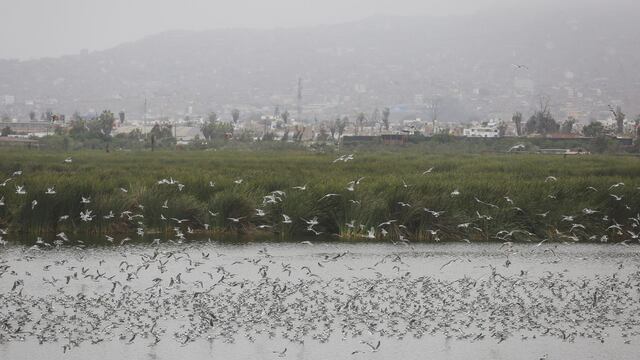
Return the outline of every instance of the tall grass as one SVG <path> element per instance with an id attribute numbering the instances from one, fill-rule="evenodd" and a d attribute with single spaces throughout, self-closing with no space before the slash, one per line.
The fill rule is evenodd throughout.
<path id="1" fill-rule="evenodd" d="M 356 149 L 355 161 L 333 163 L 337 155 L 296 150 L 251 152 L 234 150 L 187 152 L 116 152 L 108 154 L 88 151 L 70 153 L 6 150 L 0 153 L 0 174 L 11 179 L 0 191 L 6 205 L 0 207 L 0 227 L 23 233 L 83 232 L 90 233 L 127 233 L 143 227 L 146 232 L 172 232 L 175 226 L 203 232 L 273 233 L 284 239 L 311 234 L 303 220 L 318 217 L 316 231 L 354 239 L 362 238 L 372 226 L 380 238 L 380 223 L 393 219 L 394 223 L 386 228 L 392 237 L 406 236 L 416 240 L 493 240 L 497 231 L 525 230 L 544 238 L 569 230 L 571 223 L 562 220 L 562 215 L 571 215 L 587 229 L 572 232 L 581 236 L 597 233 L 621 236 L 606 229 L 615 222 L 631 226 L 629 219 L 640 211 L 640 160 L 631 157 L 589 156 L 568 158 L 536 155 L 514 155 L 429 154 L 421 147 L 409 147 L 397 150 Z M 275 191 L 286 192 L 274 203 L 265 203 L 265 196 Z M 91 222 L 80 221 L 79 213 L 88 209 L 96 216 Z M 365 177 L 354 191 L 347 190 L 347 182 Z M 185 186 L 180 190 L 177 184 L 159 184 L 158 180 L 171 178 Z M 15 185 L 24 185 L 27 195 L 16 194 Z M 597 210 L 595 215 L 582 214 L 584 207 Z M 283 213 L 292 219 L 292 224 L 282 224 Z M 444 213 L 438 217 L 429 214 L 424 208 Z M 44 194 L 48 187 L 55 187 L 56 195 Z M 623 200 L 617 202 L 609 193 L 623 196 Z M 90 204 L 81 204 L 82 197 L 91 197 Z M 609 190 L 609 186 L 621 182 L 626 185 Z M 15 170 L 23 170 L 23 175 L 10 177 Z M 62 162 L 68 156 L 74 157 L 72 164 Z M 339 195 L 320 200 L 328 192 Z M 256 209 L 264 209 L 266 216 L 258 216 Z M 307 191 L 292 189 L 307 184 Z M 549 175 L 556 177 L 557 181 L 545 181 Z M 179 225 L 172 218 L 188 220 Z M 431 173 L 423 175 L 424 170 L 434 167 Z M 111 212 L 115 213 L 113 218 L 104 218 Z M 228 218 L 242 218 L 238 223 Z M 537 214 L 549 212 L 545 218 Z M 450 195 L 456 189 L 460 195 Z M 494 206 L 481 204 L 477 199 Z"/>

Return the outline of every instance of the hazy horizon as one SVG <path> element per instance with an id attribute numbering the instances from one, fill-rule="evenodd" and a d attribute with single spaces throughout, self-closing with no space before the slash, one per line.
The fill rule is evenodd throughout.
<path id="1" fill-rule="evenodd" d="M 376 15 L 403 16 L 440 16 L 473 14 L 482 11 L 492 12 L 503 9 L 518 9 L 524 13 L 532 9 L 559 8 L 572 5 L 585 6 L 591 4 L 609 6 L 613 2 L 602 0 L 567 0 L 556 2 L 545 0 L 533 3 L 529 1 L 487 0 L 382 0 L 373 4 L 365 0 L 332 0 L 308 2 L 303 3 L 295 0 L 274 0 L 267 3 L 259 0 L 222 1 L 192 0 L 186 5 L 182 2 L 174 0 L 140 0 L 133 2 L 122 0 L 105 1 L 99 0 L 60 0 L 55 2 L 44 0 L 23 0 L 5 5 L 6 11 L 0 12 L 0 59 L 14 59 L 25 60 L 76 54 L 83 50 L 98 51 L 167 31 L 178 30 L 211 30 L 223 28 L 244 28 L 267 29 L 325 25 L 356 21 Z M 634 3 L 632 0 L 616 0 L 622 2 Z"/>

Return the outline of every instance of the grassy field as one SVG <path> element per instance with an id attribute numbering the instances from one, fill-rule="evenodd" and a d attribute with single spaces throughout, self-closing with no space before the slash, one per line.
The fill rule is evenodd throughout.
<path id="1" fill-rule="evenodd" d="M 513 154 L 495 155 L 430 155 L 416 147 L 390 151 L 357 149 L 351 161 L 334 161 L 340 154 L 321 154 L 301 150 L 252 152 L 248 151 L 119 152 L 107 153 L 90 151 L 63 153 L 3 149 L 0 153 L 0 174 L 9 180 L 0 189 L 5 204 L 0 207 L 0 227 L 15 233 L 52 234 L 62 231 L 70 233 L 125 234 L 141 229 L 148 233 L 174 234 L 175 226 L 183 231 L 265 233 L 284 239 L 313 234 L 304 222 L 317 216 L 318 222 L 312 230 L 351 239 L 364 239 L 373 226 L 375 238 L 408 239 L 415 241 L 454 240 L 487 241 L 496 240 L 496 235 L 504 240 L 525 240 L 530 237 L 561 239 L 565 235 L 582 240 L 607 235 L 610 240 L 628 238 L 627 231 L 638 232 L 632 220 L 640 210 L 640 159 L 629 157 L 599 156 L 569 157 Z M 80 214 L 89 210 L 92 221 L 81 221 Z M 365 177 L 351 191 L 347 189 L 349 182 Z M 16 194 L 16 186 L 24 186 L 25 194 Z M 283 213 L 291 218 L 292 223 L 283 223 Z M 396 220 L 388 226 L 377 227 L 387 220 Z M 622 229 L 606 229 L 618 222 Z M 502 230 L 516 232 L 505 238 Z M 260 217 L 255 209 L 262 209 L 266 215 Z M 592 214 L 585 214 L 584 209 L 597 210 Z M 52 186 L 56 194 L 45 194 Z M 90 198 L 90 203 L 82 203 L 82 197 Z M 306 191 L 292 188 L 306 185 Z M 179 224 L 172 218 L 188 220 Z M 621 182 L 626 185 L 608 189 Z M 327 194 L 339 194 L 321 200 Z M 562 216 L 574 216 L 571 222 Z M 619 201 L 610 194 L 623 197 Z M 72 156 L 72 163 L 63 161 Z"/>

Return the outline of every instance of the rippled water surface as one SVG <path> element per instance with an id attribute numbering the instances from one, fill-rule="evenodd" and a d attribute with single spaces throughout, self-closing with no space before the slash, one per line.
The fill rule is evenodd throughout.
<path id="1" fill-rule="evenodd" d="M 174 359 L 179 357 L 193 359 L 401 359 L 600 359 L 605 358 L 636 359 L 640 346 L 640 279 L 638 250 L 636 246 L 570 244 L 417 244 L 410 247 L 375 243 L 235 243 L 198 242 L 177 244 L 35 250 L 13 244 L 0 249 L 0 359 Z"/>

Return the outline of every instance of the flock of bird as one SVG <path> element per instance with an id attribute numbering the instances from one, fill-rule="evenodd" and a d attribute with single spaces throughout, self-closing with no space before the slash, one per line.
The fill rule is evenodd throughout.
<path id="1" fill-rule="evenodd" d="M 404 339 L 440 336 L 465 341 L 492 341 L 498 344 L 508 339 L 530 340 L 547 337 L 570 343 L 582 338 L 605 343 L 615 335 L 628 343 L 640 336 L 640 262 L 636 253 L 629 251 L 608 258 L 612 271 L 604 274 L 569 276 L 558 256 L 536 245 L 506 245 L 492 248 L 492 253 L 477 257 L 463 251 L 447 262 L 445 257 L 406 249 L 379 254 L 361 254 L 349 247 L 326 243 L 302 248 L 314 250 L 301 257 L 265 247 L 258 250 L 221 254 L 217 243 L 195 242 L 190 244 L 127 245 L 103 249 L 64 248 L 47 251 L 10 246 L 0 259 L 0 342 L 29 341 L 58 344 L 64 353 L 85 344 L 118 341 L 124 344 L 140 343 L 152 347 L 165 340 L 182 347 L 199 340 L 233 343 L 242 338 L 252 342 L 261 337 L 286 340 L 292 344 L 302 344 L 306 341 L 328 342 L 335 339 L 361 341 L 346 356 L 365 356 Z M 287 357 L 287 347 L 272 349 L 275 357 Z M 462 272 L 462 276 L 447 276 L 447 271 Z M 585 259 L 583 265 L 598 259 Z"/>
<path id="2" fill-rule="evenodd" d="M 13 260 L 6 251 L 0 254 L 0 342 L 35 340 L 41 343 L 58 342 L 65 353 L 85 343 L 96 344 L 105 341 L 144 342 L 151 346 L 170 339 L 183 346 L 200 339 L 234 342 L 240 335 L 253 342 L 257 337 L 283 338 L 297 344 L 312 339 L 325 343 L 333 337 L 363 339 L 360 347 L 352 349 L 351 356 L 376 352 L 385 347 L 385 338 L 397 339 L 438 335 L 469 341 L 493 340 L 499 343 L 514 336 L 524 340 L 547 336 L 566 341 L 587 338 L 605 342 L 614 328 L 628 343 L 640 334 L 640 266 L 635 255 L 627 269 L 610 275 L 570 278 L 560 271 L 531 277 L 524 268 L 515 274 L 507 273 L 515 256 L 538 256 L 553 265 L 563 261 L 557 253 L 559 244 L 540 238 L 524 251 L 515 241 L 524 238 L 531 240 L 534 235 L 523 229 L 504 229 L 490 236 L 502 241 L 500 264 L 484 264 L 478 275 L 445 280 L 424 272 L 419 263 L 409 264 L 405 257 L 412 252 L 412 239 L 398 219 L 389 219 L 379 224 L 361 224 L 353 220 L 343 225 L 365 239 L 382 239 L 408 247 L 381 256 L 362 268 L 351 265 L 358 257 L 348 251 L 325 252 L 306 262 L 294 264 L 271 254 L 266 248 L 253 255 L 230 259 L 224 254 L 212 253 L 207 243 L 189 241 L 189 234 L 195 234 L 193 220 L 161 216 L 161 220 L 173 224 L 173 238 L 163 243 L 159 237 L 142 246 L 128 244 L 133 238 L 104 235 L 105 241 L 117 245 L 108 250 L 119 254 L 104 261 L 94 249 L 60 231 L 51 242 L 38 237 L 34 244 L 23 247 L 7 247 L 8 230 L 0 228 L 0 244 L 13 251 Z M 625 221 L 613 218 L 597 209 L 584 208 L 575 214 L 562 214 L 554 235 L 568 245 L 584 239 L 605 243 L 615 236 L 618 244 L 628 245 L 640 239 L 640 215 L 630 215 Z M 136 210 L 95 214 L 90 195 L 78 199 L 84 208 L 79 213 L 60 216 L 60 223 L 74 217 L 89 223 L 99 216 L 105 219 L 124 218 L 137 224 L 136 236 L 145 236 L 143 203 Z M 477 221 L 492 221 L 488 211 L 503 206 L 522 211 L 508 195 L 501 204 L 494 204 L 475 196 Z M 287 195 L 284 189 L 267 193 L 253 218 L 265 218 L 271 205 L 280 204 Z M 297 219 L 281 213 L 280 224 L 303 223 L 309 233 L 319 236 L 321 224 L 317 216 Z M 589 235 L 580 220 L 609 223 L 606 234 Z M 0 187 L 6 188 L 13 181 L 17 195 L 25 195 L 30 190 L 19 184 L 22 171 L 15 171 Z M 623 196 L 614 192 L 627 185 L 617 182 L 606 189 L 587 188 L 589 192 L 609 191 L 612 199 L 623 203 Z M 438 265 L 441 272 L 470 260 L 460 255 Z M 456 224 L 458 231 L 484 232 L 474 221 Z M 174 186 L 183 192 L 185 185 L 171 177 L 157 181 L 158 185 Z M 362 176 L 344 185 L 346 191 L 355 192 L 366 179 Z M 435 219 L 445 215 L 445 210 L 423 208 L 424 214 Z M 439 240 L 440 229 L 425 229 L 432 239 Z M 248 217 L 227 217 L 227 222 L 242 224 Z M 287 357 L 286 348 L 272 350 L 275 357 Z M 338 157 L 334 162 L 354 161 L 353 154 Z M 342 194 L 328 193 L 316 200 L 322 202 Z M 309 184 L 295 186 L 289 191 L 307 191 Z M 259 223 L 257 228 L 268 229 L 279 224 Z M 399 208 L 413 208 L 410 202 L 398 202 Z M 55 186 L 50 186 L 45 194 L 55 196 Z M 421 174 L 428 177 L 435 169 L 430 167 Z M 551 175 L 543 181 L 549 183 L 559 181 Z M 60 258 L 53 261 L 47 255 L 60 253 Z M 314 246 L 316 242 L 307 240 L 299 245 Z M 550 212 L 535 214 L 544 220 Z M 461 196 L 456 188 L 449 196 Z M 161 207 L 168 210 L 170 204 L 166 200 Z M 245 179 L 235 179 L 234 184 L 242 184 Z M 30 205 L 33 210 L 39 205 L 35 200 Z M 623 204 L 629 212 L 634 204 Z M 210 210 L 212 218 L 220 215 Z M 6 206 L 2 196 L 0 206 Z"/>
<path id="3" fill-rule="evenodd" d="M 607 191 L 611 199 L 627 212 L 624 218 L 615 217 L 599 209 L 586 207 L 567 214 L 555 214 L 555 218 L 551 218 L 552 209 L 537 213 L 525 210 L 509 196 L 504 196 L 501 202 L 491 203 L 474 195 L 475 207 L 469 206 L 473 214 L 458 222 L 453 218 L 443 225 L 437 223 L 448 212 L 440 209 L 418 208 L 425 218 L 433 223 L 433 227 L 424 229 L 410 229 L 398 218 L 388 219 L 377 224 L 366 223 L 353 219 L 337 226 L 340 230 L 336 233 L 336 224 L 321 224 L 318 216 L 313 214 L 308 218 L 297 218 L 278 211 L 287 196 L 287 191 L 304 192 L 311 188 L 309 184 L 294 186 L 290 189 L 276 190 L 264 195 L 261 206 L 256 208 L 253 213 L 242 216 L 222 216 L 219 211 L 208 210 L 209 220 L 216 221 L 220 217 L 224 226 L 232 228 L 249 228 L 276 232 L 291 224 L 303 225 L 308 235 L 319 236 L 351 237 L 391 241 L 395 244 L 407 245 L 414 240 L 425 240 L 440 241 L 443 233 L 454 234 L 457 239 L 468 242 L 472 239 L 510 241 L 535 240 L 536 236 L 527 229 L 521 228 L 501 229 L 493 233 L 487 233 L 487 226 L 496 218 L 492 211 L 508 210 L 515 216 L 524 214 L 536 221 L 553 225 L 553 230 L 545 240 L 550 241 L 570 241 L 575 242 L 583 240 L 606 242 L 614 240 L 625 245 L 640 240 L 640 214 L 635 204 L 616 192 L 628 185 L 620 181 L 602 189 L 590 186 L 584 189 L 585 194 Z M 128 226 L 134 226 L 136 235 L 143 237 L 147 231 L 145 221 L 145 204 L 138 204 L 135 208 L 117 212 L 113 210 L 98 214 L 92 208 L 92 197 L 88 194 L 77 199 L 83 208 L 78 214 L 61 214 L 57 220 L 61 228 L 66 224 L 77 219 L 82 223 L 89 224 L 98 217 L 103 221 L 126 221 Z M 177 241 L 184 241 L 187 234 L 193 234 L 200 230 L 211 230 L 213 226 L 198 219 L 170 217 L 163 215 L 171 208 L 168 198 L 157 211 L 165 228 L 172 228 Z M 324 202 L 354 194 L 347 202 L 355 207 L 367 206 L 355 196 L 367 177 L 360 177 L 346 183 L 343 192 L 326 193 L 315 200 L 320 204 Z M 17 170 L 0 185 L 0 208 L 6 205 L 4 193 L 11 182 L 15 183 L 15 194 L 25 196 L 28 190 L 21 182 L 22 170 Z M 156 181 L 158 186 L 174 186 L 178 192 L 182 192 L 186 185 L 170 176 Z M 66 243 L 69 238 L 61 231 L 51 243 L 40 239 L 34 246 L 50 246 Z M 398 213 L 415 211 L 416 206 L 409 201 L 397 201 Z M 354 153 L 336 158 L 333 163 L 354 161 Z M 49 197 L 57 196 L 54 184 L 43 193 Z M 607 230 L 599 234 L 588 228 L 591 223 Z M 28 205 L 32 211 L 41 204 L 35 198 Z M 455 198 L 462 195 L 460 189 L 454 189 L 448 196 Z M 3 235 L 7 235 L 9 229 L 0 229 L 0 244 L 4 244 Z M 422 176 L 429 176 L 436 169 L 432 167 L 422 172 Z M 559 181 L 557 177 L 549 176 L 543 182 L 552 183 Z M 402 181 L 402 188 L 409 190 L 415 185 Z M 246 183 L 245 179 L 237 178 L 232 181 L 237 185 Z M 547 195 L 548 200 L 557 199 L 558 194 L 552 192 Z M 115 236 L 107 234 L 104 238 L 111 243 Z M 63 163 L 72 164 L 73 158 L 66 158 Z M 126 194 L 128 189 L 121 187 L 117 190 Z M 217 185 L 210 180 L 208 186 L 213 188 Z M 122 242 L 131 241 L 130 237 L 123 237 Z"/>

